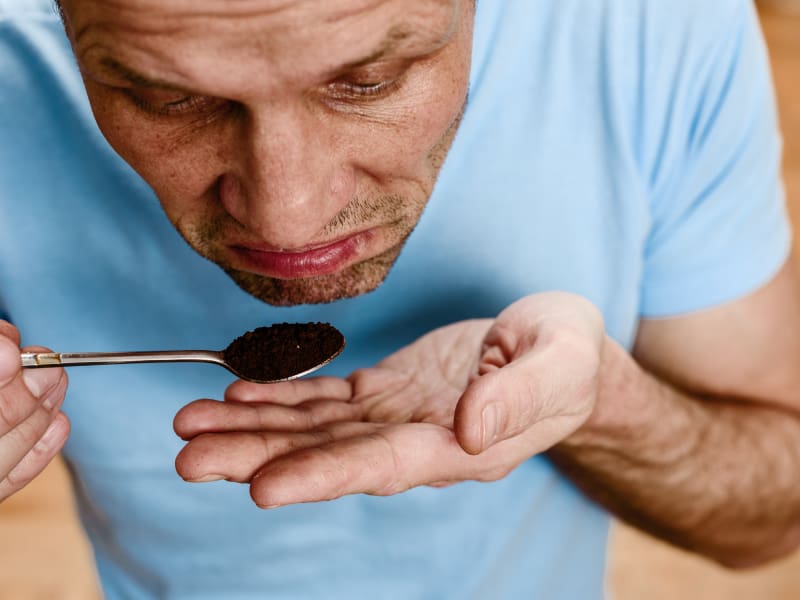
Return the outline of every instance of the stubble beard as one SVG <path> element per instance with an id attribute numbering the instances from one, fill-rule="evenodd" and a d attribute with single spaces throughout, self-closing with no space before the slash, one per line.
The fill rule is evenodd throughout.
<path id="1" fill-rule="evenodd" d="M 323 276 L 290 280 L 271 278 L 247 272 L 224 268 L 229 277 L 245 292 L 267 303 L 277 306 L 292 306 L 302 304 L 322 304 L 366 294 L 375 290 L 382 284 L 399 255 L 407 237 L 402 242 L 377 256 L 350 266 L 341 272 Z"/>
<path id="2" fill-rule="evenodd" d="M 355 199 L 337 215 L 324 229 L 322 238 L 334 239 L 373 224 L 379 224 L 394 243 L 381 253 L 349 266 L 338 272 L 322 276 L 292 279 L 280 279 L 237 269 L 231 265 L 224 241 L 246 233 L 226 212 L 206 216 L 195 223 L 176 222 L 175 226 L 188 244 L 203 257 L 218 265 L 243 291 L 271 305 L 280 306 L 327 303 L 368 293 L 376 289 L 384 281 L 419 219 L 427 199 L 407 199 L 401 196 L 386 196 L 370 201 Z"/>

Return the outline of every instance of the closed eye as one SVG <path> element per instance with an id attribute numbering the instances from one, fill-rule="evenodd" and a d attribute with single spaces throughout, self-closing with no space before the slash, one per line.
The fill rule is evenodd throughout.
<path id="1" fill-rule="evenodd" d="M 226 102 L 221 99 L 209 96 L 188 94 L 182 91 L 154 88 L 121 88 L 137 107 L 150 113 L 165 116 L 178 115 L 190 113 L 217 107 Z"/>
<path id="2" fill-rule="evenodd" d="M 358 98 L 370 98 L 383 97 L 390 94 L 400 87 L 400 78 L 386 80 L 373 82 L 356 82 L 344 80 L 340 80 L 330 83 L 328 87 L 334 96 L 340 99 L 349 97 Z"/>

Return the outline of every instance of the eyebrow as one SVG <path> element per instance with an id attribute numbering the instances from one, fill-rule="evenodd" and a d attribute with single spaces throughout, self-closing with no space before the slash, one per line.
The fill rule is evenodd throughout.
<path id="1" fill-rule="evenodd" d="M 331 78 L 373 63 L 391 55 L 404 42 L 415 35 L 416 31 L 406 24 L 394 25 L 388 32 L 375 51 L 359 59 L 344 64 L 338 67 L 331 69 L 328 73 L 328 77 Z M 454 32 L 454 28 L 452 27 L 441 36 L 432 42 L 433 48 L 438 48 L 446 44 L 450 39 Z"/>
<path id="2" fill-rule="evenodd" d="M 409 38 L 413 36 L 413 31 L 404 25 L 396 25 L 390 29 L 386 36 L 382 41 L 380 45 L 375 51 L 364 57 L 351 62 L 346 63 L 335 70 L 340 72 L 355 69 L 377 61 L 392 53 L 401 43 Z"/>
<path id="3" fill-rule="evenodd" d="M 141 87 L 157 88 L 175 90 L 183 89 L 174 84 L 166 81 L 156 79 L 152 79 L 140 74 L 119 62 L 113 58 L 106 56 L 99 61 L 100 66 L 104 68 L 106 71 L 124 79 L 134 85 Z"/>

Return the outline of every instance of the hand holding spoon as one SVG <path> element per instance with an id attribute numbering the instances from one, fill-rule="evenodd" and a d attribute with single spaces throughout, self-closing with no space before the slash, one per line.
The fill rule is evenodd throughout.
<path id="1" fill-rule="evenodd" d="M 208 362 L 223 366 L 239 378 L 257 383 L 271 383 L 291 380 L 310 373 L 329 363 L 341 353 L 345 345 L 345 338 L 335 327 L 326 323 L 307 323 L 297 324 L 281 323 L 266 327 L 260 327 L 237 338 L 222 351 L 207 350 L 96 353 L 21 353 L 22 366 L 26 368 L 164 362 Z"/>

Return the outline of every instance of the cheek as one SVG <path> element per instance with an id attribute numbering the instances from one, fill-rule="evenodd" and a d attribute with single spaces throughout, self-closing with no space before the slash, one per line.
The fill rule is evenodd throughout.
<path id="1" fill-rule="evenodd" d="M 362 122 L 353 123 L 347 136 L 356 169 L 367 173 L 382 184 L 409 182 L 422 183 L 424 189 L 429 188 L 436 176 L 444 155 L 449 147 L 463 108 L 466 94 L 466 86 L 455 85 L 446 87 L 439 83 L 426 81 L 423 85 L 415 85 L 415 89 L 386 111 L 384 118 L 376 119 L 364 118 Z"/>
<path id="2" fill-rule="evenodd" d="M 363 146 L 359 154 L 366 159 L 373 173 L 379 168 L 382 177 L 409 177 L 416 180 L 435 178 L 457 130 L 466 103 L 469 81 L 470 55 L 468 48 L 462 47 L 472 42 L 466 34 L 462 42 L 451 49 L 451 55 L 435 68 L 424 72 L 411 82 L 409 89 L 398 102 L 387 110 L 385 119 L 377 118 L 380 124 L 351 137 L 370 140 L 369 146 Z"/>
<path id="3" fill-rule="evenodd" d="M 102 133 L 113 149 L 148 183 L 159 198 L 168 214 L 183 213 L 187 205 L 206 193 L 216 180 L 221 168 L 221 158 L 216 150 L 219 146 L 212 137 L 217 133 L 208 127 L 201 136 L 196 129 L 188 125 L 177 128 L 172 126 L 166 127 L 158 118 L 150 117 L 137 108 L 120 93 L 101 89 L 99 85 L 90 82 L 86 85 L 88 95 L 95 118 Z"/>

